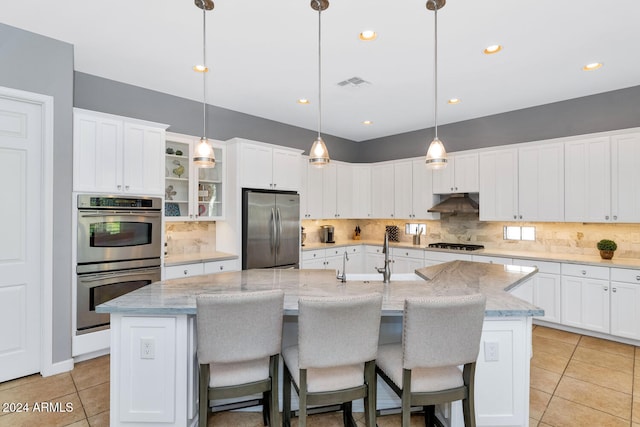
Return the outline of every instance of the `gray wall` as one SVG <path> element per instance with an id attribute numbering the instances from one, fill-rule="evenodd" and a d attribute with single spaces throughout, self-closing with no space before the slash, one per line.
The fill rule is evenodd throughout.
<path id="1" fill-rule="evenodd" d="M 620 90 L 543 105 L 446 125 L 439 126 L 438 134 L 448 152 L 534 141 L 635 127 L 640 127 L 640 85 Z M 357 162 L 371 162 L 404 158 L 426 155 L 427 144 L 434 138 L 433 128 L 430 128 L 362 142 L 364 145 L 358 157 L 351 160 Z"/>
<path id="2" fill-rule="evenodd" d="M 170 131 L 198 136 L 202 134 L 202 103 L 138 87 L 80 72 L 75 72 L 75 83 L 74 106 L 81 108 L 168 124 Z M 225 140 L 237 137 L 302 149 L 307 154 L 317 134 L 313 131 L 209 105 L 207 109 L 207 136 L 212 139 Z M 332 159 L 339 160 L 350 160 L 359 148 L 356 143 L 345 139 L 323 134 Z"/>
<path id="3" fill-rule="evenodd" d="M 0 24 L 0 85 L 16 89 L 48 95 L 54 97 L 54 187 L 53 242 L 54 246 L 53 261 L 53 363 L 71 358 L 71 222 L 72 218 L 71 205 L 72 177 L 72 104 L 73 82 L 73 49 L 72 45 L 2 24 Z"/>

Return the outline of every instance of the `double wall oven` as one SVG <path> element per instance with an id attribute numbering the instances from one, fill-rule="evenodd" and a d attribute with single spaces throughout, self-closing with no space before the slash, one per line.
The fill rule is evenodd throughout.
<path id="1" fill-rule="evenodd" d="M 109 324 L 109 314 L 95 313 L 95 307 L 105 302 L 161 279 L 162 229 L 162 199 L 152 197 L 89 195 L 82 194 L 78 196 L 77 223 L 77 291 L 76 298 L 77 312 L 76 323 L 77 335 L 108 328 Z"/>

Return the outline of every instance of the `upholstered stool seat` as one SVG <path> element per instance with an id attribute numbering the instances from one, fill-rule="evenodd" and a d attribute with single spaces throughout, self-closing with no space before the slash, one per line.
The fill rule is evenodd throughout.
<path id="1" fill-rule="evenodd" d="M 196 300 L 197 310 L 196 318 L 199 372 L 199 427 L 207 427 L 210 401 L 248 396 L 262 393 L 262 399 L 264 423 L 274 427 L 281 425 L 278 400 L 278 370 L 282 339 L 284 293 L 279 290 L 245 293 L 214 294 L 198 296 Z"/>
<path id="2" fill-rule="evenodd" d="M 423 406 L 425 411 L 425 420 L 427 427 L 435 426 L 435 405 L 462 399 L 465 427 L 475 427 L 474 390 L 475 365 L 478 354 L 486 301 L 483 294 L 456 296 L 440 296 L 421 298 L 408 298 L 405 302 L 402 338 L 402 343 L 381 345 L 378 350 L 376 371 L 402 399 L 402 427 L 410 426 L 410 406 Z"/>
<path id="3" fill-rule="evenodd" d="M 291 416 L 291 387 L 294 386 L 299 396 L 299 427 L 306 427 L 307 407 L 314 405 L 342 405 L 344 425 L 355 425 L 351 411 L 351 404 L 353 400 L 364 398 L 365 408 L 365 421 L 367 426 L 374 427 L 376 416 L 376 387 L 375 360 L 377 351 L 382 299 L 380 294 L 337 297 L 303 297 L 299 298 L 298 335 L 298 346 L 289 347 L 283 350 L 284 367 L 283 402 L 284 425 L 289 427 Z"/>

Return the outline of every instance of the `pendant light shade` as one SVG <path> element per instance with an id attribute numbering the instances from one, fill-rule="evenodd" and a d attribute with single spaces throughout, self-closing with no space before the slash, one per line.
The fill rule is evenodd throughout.
<path id="1" fill-rule="evenodd" d="M 195 149 L 193 160 L 194 164 L 198 167 L 203 168 L 211 168 L 215 166 L 215 158 L 213 148 L 205 137 L 201 137 L 199 142 Z"/>
<path id="2" fill-rule="evenodd" d="M 309 164 L 316 166 L 324 166 L 329 164 L 330 160 L 328 151 L 326 146 L 322 138 L 319 136 L 314 142 L 311 148 L 310 153 Z"/>
<path id="3" fill-rule="evenodd" d="M 214 9 L 214 4 L 212 0 L 194 0 L 195 5 L 203 11 L 203 62 L 201 65 L 194 67 L 194 71 L 202 72 L 203 76 L 203 135 L 195 149 L 193 161 L 196 166 L 202 168 L 211 168 L 215 167 L 215 157 L 213 149 L 207 138 L 206 129 L 206 77 L 209 70 L 206 59 L 206 11 Z"/>
<path id="4" fill-rule="evenodd" d="M 446 167 L 448 162 L 447 155 L 444 145 L 438 138 L 437 123 L 438 101 L 438 82 L 437 78 L 438 66 L 438 57 L 437 50 L 438 46 L 437 37 L 437 13 L 439 9 L 445 6 L 447 0 L 428 0 L 426 4 L 427 9 L 434 11 L 434 122 L 435 136 L 428 148 L 425 163 L 431 169 L 442 169 Z"/>
<path id="5" fill-rule="evenodd" d="M 321 72 L 322 68 L 321 63 L 321 12 L 329 7 L 329 0 L 311 0 L 311 9 L 318 11 L 318 135 L 311 148 L 309 156 L 309 163 L 314 166 L 321 167 L 328 165 L 330 163 L 330 159 L 327 147 L 321 136 L 322 111 L 321 94 Z"/>

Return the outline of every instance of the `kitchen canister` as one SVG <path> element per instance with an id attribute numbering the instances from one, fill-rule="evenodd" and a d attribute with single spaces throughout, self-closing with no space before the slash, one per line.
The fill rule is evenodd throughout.
<path id="1" fill-rule="evenodd" d="M 399 230 L 397 226 L 392 225 L 388 225 L 387 227 L 386 225 L 386 232 L 389 236 L 389 240 L 392 241 L 398 242 L 399 240 Z"/>

